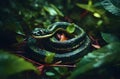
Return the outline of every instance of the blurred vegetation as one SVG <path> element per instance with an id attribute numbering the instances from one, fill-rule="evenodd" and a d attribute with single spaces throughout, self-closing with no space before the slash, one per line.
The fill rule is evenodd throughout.
<path id="1" fill-rule="evenodd" d="M 63 79 L 61 78 L 68 79 L 75 79 L 79 78 L 84 79 L 119 79 L 120 67 L 120 61 L 119 57 L 120 49 L 119 50 L 120 44 L 120 35 L 119 31 L 120 27 L 120 16 L 117 16 L 109 12 L 101 5 L 99 0 L 52 0 L 54 1 L 48 0 L 4 0 L 0 2 L 0 72 L 1 70 L 0 75 L 1 79 L 54 79 Z M 91 38 L 92 42 L 92 47 L 93 45 L 92 51 L 82 58 L 80 59 L 82 60 L 77 63 L 76 64 L 77 68 L 61 67 L 48 67 L 40 74 L 39 75 L 36 66 L 29 62 L 18 56 L 18 50 L 20 54 L 24 52 L 20 52 L 23 50 L 24 46 L 25 39 L 29 36 L 33 28 L 38 27 L 42 27 L 46 28 L 49 25 L 58 21 L 64 21 L 74 23 L 78 25 L 84 29 Z M 97 48 L 96 46 L 102 47 L 99 49 L 95 49 Z"/>

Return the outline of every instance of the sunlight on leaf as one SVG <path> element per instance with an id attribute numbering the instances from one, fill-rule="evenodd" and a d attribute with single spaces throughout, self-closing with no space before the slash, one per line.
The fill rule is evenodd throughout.
<path id="1" fill-rule="evenodd" d="M 49 76 L 55 76 L 55 73 L 51 72 L 46 72 L 46 75 Z"/>
<path id="2" fill-rule="evenodd" d="M 101 15 L 100 14 L 95 12 L 95 13 L 92 14 L 97 18 L 101 18 Z"/>
<path id="3" fill-rule="evenodd" d="M 57 13 L 54 9 L 50 7 L 44 6 L 44 9 L 52 16 L 56 16 L 57 14 Z"/>
<path id="4" fill-rule="evenodd" d="M 105 17 L 102 18 L 106 17 L 105 14 L 105 10 L 96 8 L 94 5 L 83 4 L 77 3 L 76 5 L 81 8 L 93 13 L 96 13 L 92 15 L 95 15 L 95 17 L 97 12 L 97 18 L 99 16 L 100 19 L 101 15 Z"/>
<path id="5" fill-rule="evenodd" d="M 51 7 L 56 11 L 58 15 L 63 16 L 65 16 L 63 14 L 55 5 L 51 4 Z"/>

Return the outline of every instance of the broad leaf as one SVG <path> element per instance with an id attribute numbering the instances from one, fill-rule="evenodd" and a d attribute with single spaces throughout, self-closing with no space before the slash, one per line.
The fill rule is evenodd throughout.
<path id="1" fill-rule="evenodd" d="M 102 38 L 108 43 L 120 41 L 120 40 L 116 35 L 108 33 L 105 33 L 101 32 Z"/>
<path id="2" fill-rule="evenodd" d="M 120 45 L 120 42 L 115 42 L 117 43 L 112 43 L 104 47 L 90 53 L 83 57 L 79 63 L 77 64 L 77 68 L 76 69 L 72 74 L 70 78 L 71 79 L 76 79 L 76 77 L 81 76 L 84 74 L 87 74 L 88 72 L 94 70 L 92 69 L 96 69 L 102 66 L 105 66 L 109 64 L 110 65 L 116 64 L 116 63 L 120 62 L 120 57 L 119 59 L 120 53 L 120 47 L 119 49 Z"/>
<path id="3" fill-rule="evenodd" d="M 28 70 L 33 70 L 37 71 L 35 67 L 36 66 L 34 66 L 30 63 L 26 61 L 22 58 L 16 56 L 8 53 L 8 52 L 0 50 L 0 76 L 2 77 L 6 77 L 20 72 Z"/>

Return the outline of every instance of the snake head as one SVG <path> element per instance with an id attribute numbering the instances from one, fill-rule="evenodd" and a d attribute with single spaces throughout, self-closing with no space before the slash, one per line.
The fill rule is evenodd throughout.
<path id="1" fill-rule="evenodd" d="M 49 33 L 48 32 L 46 29 L 42 28 L 36 28 L 32 31 L 32 35 L 37 36 L 43 36 Z"/>

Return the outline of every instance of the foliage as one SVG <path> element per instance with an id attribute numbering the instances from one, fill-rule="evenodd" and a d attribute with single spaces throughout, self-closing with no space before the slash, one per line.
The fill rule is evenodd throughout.
<path id="1" fill-rule="evenodd" d="M 14 74 L 22 72 L 28 70 L 32 70 L 37 71 L 35 67 L 36 66 L 34 66 L 30 63 L 26 61 L 22 58 L 16 56 L 8 53 L 8 52 L 0 50 L 0 69 L 1 73 L 0 71 L 0 77 L 4 78 Z"/>
<path id="2" fill-rule="evenodd" d="M 102 75 L 103 75 L 103 74 L 99 72 L 98 68 L 103 67 L 105 68 L 105 66 L 109 66 L 107 67 L 112 66 L 110 67 L 117 65 L 120 61 L 119 56 L 120 48 L 119 50 L 120 44 L 119 42 L 114 42 L 116 43 L 111 43 L 106 46 L 103 47 L 95 51 L 91 52 L 82 58 L 80 62 L 77 64 L 77 68 L 76 69 L 71 76 L 70 79 L 77 79 L 79 75 L 79 79 L 81 76 L 82 75 L 86 74 L 86 71 L 88 75 L 89 73 L 91 71 L 97 69 L 97 72 L 94 74 L 91 75 L 95 76 L 97 74 Z M 107 76 L 104 78 L 102 79 L 106 79 Z M 108 77 L 107 79 L 109 79 L 109 75 Z M 106 71 L 105 71 L 103 72 L 108 72 Z M 86 76 L 88 77 L 90 76 Z M 99 79 L 101 79 L 100 77 Z M 114 50 L 115 49 L 117 50 Z"/>
<path id="3" fill-rule="evenodd" d="M 68 31 L 66 32 L 72 33 L 76 30 L 75 29 L 73 22 L 71 25 L 67 26 L 66 30 Z"/>
<path id="4" fill-rule="evenodd" d="M 52 63 L 53 59 L 55 55 L 55 53 L 49 53 L 49 51 L 46 55 L 45 60 L 46 63 Z"/>
<path id="5" fill-rule="evenodd" d="M 103 38 L 107 43 L 116 42 L 118 41 L 119 43 L 120 40 L 116 35 L 108 33 L 101 33 L 101 34 Z"/>
<path id="6" fill-rule="evenodd" d="M 120 35 L 119 31 L 120 27 L 120 17 L 117 16 L 111 13 L 104 9 L 105 8 L 101 5 L 99 0 L 73 0 L 75 1 L 69 0 L 52 0 L 54 1 L 48 0 L 5 0 L 0 2 L 0 50 L 0 76 L 1 78 L 6 76 L 10 79 L 11 75 L 16 75 L 22 79 L 26 79 L 26 76 L 24 75 L 21 77 L 22 72 L 27 70 L 28 71 L 32 70 L 37 71 L 36 69 L 40 70 L 41 74 L 36 73 L 32 75 L 29 75 L 28 79 L 35 79 L 33 78 L 40 79 L 38 78 L 45 79 L 63 79 L 61 78 L 75 79 L 79 78 L 84 79 L 119 79 L 120 67 L 120 61 L 119 56 L 120 48 L 119 50 L 120 44 Z M 22 58 L 18 56 L 17 55 L 22 55 L 23 55 L 24 51 L 25 41 L 35 27 L 40 27 L 47 28 L 47 26 L 57 21 L 64 21 L 73 23 L 72 25 L 68 26 L 67 31 L 71 33 L 73 32 L 75 28 L 73 26 L 74 23 L 78 25 L 83 28 L 91 39 L 91 49 L 90 49 L 88 54 L 83 57 L 78 63 L 74 63 L 76 66 L 76 68 L 70 68 L 74 66 L 67 65 L 63 65 L 59 63 L 49 66 L 38 66 L 38 64 L 33 61 L 32 62 L 32 63 L 26 61 Z M 51 62 L 53 57 L 54 57 L 54 53 L 52 54 L 47 56 L 45 61 L 49 63 Z M 100 49 L 96 49 L 95 45 L 96 46 L 102 47 Z M 11 53 L 15 53 L 16 55 L 11 54 Z M 30 61 L 32 60 L 27 59 Z M 32 65 L 34 64 L 35 66 Z"/>

